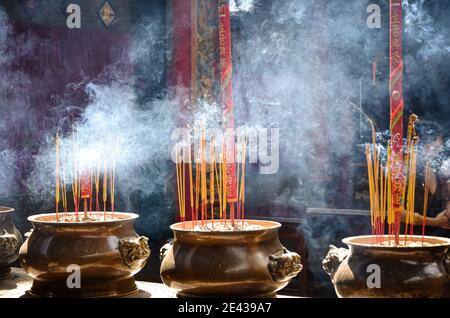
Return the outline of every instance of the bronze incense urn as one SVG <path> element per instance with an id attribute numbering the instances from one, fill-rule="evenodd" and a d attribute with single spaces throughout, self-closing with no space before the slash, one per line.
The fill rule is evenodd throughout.
<path id="1" fill-rule="evenodd" d="M 323 262 L 323 268 L 330 275 L 338 297 L 394 297 L 413 298 L 448 297 L 450 273 L 450 260 L 448 252 L 450 245 L 450 238 L 425 236 L 422 245 L 422 236 L 408 236 L 409 244 L 403 245 L 374 244 L 372 236 L 356 236 L 346 238 L 342 241 L 350 248 L 348 249 L 330 246 L 330 250 Z M 383 239 L 387 242 L 389 236 L 385 235 Z M 404 236 L 399 239 L 404 241 Z"/>
<path id="2" fill-rule="evenodd" d="M 281 244 L 278 235 L 278 231 L 281 225 L 277 222 L 253 220 L 244 220 L 251 225 L 257 225 L 259 229 L 248 229 L 228 231 L 200 231 L 195 229 L 191 221 L 173 224 L 171 228 L 174 234 L 173 242 L 166 244 L 161 250 L 161 258 L 162 262 L 160 272 L 163 282 L 168 286 L 178 291 L 178 297 L 274 297 L 278 291 L 286 286 L 302 269 L 299 254 L 287 251 Z"/>
<path id="3" fill-rule="evenodd" d="M 11 272 L 10 265 L 17 260 L 18 256 L 18 252 L 20 247 L 23 242 L 22 236 L 19 232 L 15 227 L 13 223 L 12 216 L 14 209 L 7 207 L 0 207 L 0 280 L 7 279 L 11 278 Z"/>
<path id="4" fill-rule="evenodd" d="M 150 254 L 147 238 L 137 234 L 134 229 L 134 222 L 138 218 L 138 214 L 117 212 L 112 213 L 113 218 L 102 220 L 103 212 L 92 212 L 97 221 L 62 222 L 57 221 L 54 214 L 41 214 L 32 216 L 27 219 L 33 224 L 33 231 L 20 249 L 20 261 L 23 268 L 33 279 L 33 284 L 29 293 L 34 296 L 45 297 L 115 297 L 133 294 L 138 290 L 133 276 L 143 268 Z M 71 217 L 75 213 L 66 213 Z"/>

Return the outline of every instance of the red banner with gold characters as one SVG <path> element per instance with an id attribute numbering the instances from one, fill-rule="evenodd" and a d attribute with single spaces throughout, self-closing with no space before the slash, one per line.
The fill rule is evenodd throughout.
<path id="1" fill-rule="evenodd" d="M 391 175 L 392 179 L 392 202 L 395 215 L 394 230 L 396 243 L 398 243 L 400 229 L 401 215 L 404 204 L 403 203 L 402 192 L 404 180 L 403 171 L 403 122 L 404 104 L 402 90 L 403 64 L 402 53 L 402 0 L 390 0 L 390 74 L 389 83 L 390 105 L 390 128 L 392 147 Z"/>
<path id="2" fill-rule="evenodd" d="M 232 85 L 232 68 L 231 45 L 230 13 L 228 0 L 219 0 L 219 40 L 220 60 L 221 82 L 221 99 L 224 123 L 224 127 L 226 130 L 225 138 L 226 148 L 226 176 L 227 198 L 228 202 L 236 202 L 238 198 L 237 190 L 236 173 L 234 122 L 234 107 Z"/>
<path id="3" fill-rule="evenodd" d="M 89 172 L 87 171 L 85 172 L 83 172 L 81 176 L 81 188 L 80 190 L 81 194 L 81 198 L 86 199 L 91 197 L 92 191 L 92 187 L 91 176 Z"/>

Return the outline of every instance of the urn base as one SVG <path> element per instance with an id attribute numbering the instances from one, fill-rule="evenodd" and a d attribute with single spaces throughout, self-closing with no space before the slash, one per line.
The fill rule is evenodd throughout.
<path id="1" fill-rule="evenodd" d="M 29 292 L 30 296 L 45 298 L 101 298 L 122 297 L 131 295 L 137 293 L 138 289 L 136 285 L 133 277 L 120 280 L 81 282 L 81 288 L 68 288 L 66 281 L 42 280 L 34 280 L 31 288 Z"/>
<path id="2" fill-rule="evenodd" d="M 177 294 L 177 298 L 208 298 L 203 295 L 193 294 L 195 293 L 182 292 L 178 292 Z M 252 296 L 247 295 L 246 298 L 275 298 L 277 297 L 276 292 L 272 292 L 270 293 L 260 294 L 250 295 Z M 220 297 L 220 298 L 235 297 L 235 295 L 219 295 L 213 294 L 215 295 L 211 295 L 211 298 L 215 298 Z"/>
<path id="3" fill-rule="evenodd" d="M 0 280 L 4 280 L 11 279 L 12 277 L 11 269 L 8 265 L 7 267 L 1 267 L 0 270 Z"/>

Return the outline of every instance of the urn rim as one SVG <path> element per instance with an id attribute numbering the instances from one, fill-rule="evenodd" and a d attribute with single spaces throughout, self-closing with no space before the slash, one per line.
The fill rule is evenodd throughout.
<path id="1" fill-rule="evenodd" d="M 55 217 L 55 213 L 46 213 L 31 215 L 26 219 L 33 224 L 44 224 L 48 225 L 69 226 L 95 225 L 110 224 L 127 221 L 132 221 L 136 220 L 139 216 L 137 213 L 127 212 L 115 212 L 107 211 L 106 213 L 110 214 L 113 213 L 115 217 L 120 219 L 109 220 L 95 221 L 88 221 L 66 222 L 60 222 L 56 221 Z M 66 213 L 60 213 L 63 215 L 67 215 L 71 216 L 77 214 L 74 212 L 68 212 Z M 103 215 L 104 212 L 93 211 L 92 214 L 99 215 Z M 85 212 L 79 212 L 80 216 Z"/>
<path id="2" fill-rule="evenodd" d="M 223 235 L 250 233 L 256 233 L 263 232 L 269 230 L 276 230 L 282 227 L 281 223 L 273 221 L 266 220 L 246 219 L 243 221 L 252 225 L 259 225 L 263 228 L 253 229 L 244 229 L 229 231 L 207 230 L 196 230 L 192 229 L 192 221 L 177 222 L 171 225 L 170 228 L 173 231 L 186 233 L 209 234 L 225 234 Z M 239 220 L 235 222 L 242 222 Z M 183 225 L 188 225 L 187 227 Z"/>
<path id="3" fill-rule="evenodd" d="M 15 209 L 11 207 L 4 206 L 0 206 L 0 214 L 4 213 L 7 214 L 5 213 L 10 213 L 14 211 Z"/>
<path id="4" fill-rule="evenodd" d="M 412 250 L 432 248 L 443 247 L 450 247 L 450 238 L 441 237 L 437 236 L 424 236 L 424 241 L 430 245 L 420 245 L 422 244 L 408 246 L 402 245 L 392 246 L 394 245 L 383 245 L 372 242 L 374 236 L 370 235 L 361 235 L 359 236 L 353 236 L 342 239 L 342 242 L 348 246 L 353 247 L 362 247 L 370 249 L 373 248 L 373 249 L 398 250 Z M 422 242 L 422 235 L 408 235 L 408 240 L 412 239 L 416 242 Z M 381 237 L 386 240 L 389 238 L 389 235 L 382 235 Z M 400 240 L 404 240 L 404 235 L 400 235 Z"/>

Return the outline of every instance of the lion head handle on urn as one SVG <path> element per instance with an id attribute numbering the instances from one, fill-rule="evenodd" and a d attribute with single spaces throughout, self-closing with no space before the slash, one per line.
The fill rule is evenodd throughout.
<path id="1" fill-rule="evenodd" d="M 8 255 L 16 253 L 20 243 L 18 238 L 17 238 L 15 234 L 11 233 L 9 233 L 5 230 L 4 229 L 4 233 L 0 235 L 0 255 Z"/>
<path id="2" fill-rule="evenodd" d="M 148 238 L 143 236 L 136 238 L 124 238 L 119 241 L 119 249 L 123 263 L 130 268 L 142 267 L 145 263 L 147 259 L 150 255 L 150 249 L 148 243 Z"/>
<path id="3" fill-rule="evenodd" d="M 164 258 L 165 258 L 169 251 L 172 247 L 174 243 L 173 240 L 171 240 L 161 247 L 159 257 L 161 262 L 162 262 Z"/>
<path id="4" fill-rule="evenodd" d="M 345 248 L 338 248 L 334 245 L 330 245 L 330 249 L 325 258 L 322 262 L 322 266 L 325 272 L 331 276 L 333 276 L 339 266 L 345 259 L 348 255 L 349 254 L 349 250 Z"/>
<path id="5" fill-rule="evenodd" d="M 283 252 L 278 254 L 270 255 L 269 258 L 268 268 L 273 281 L 278 282 L 286 281 L 298 275 L 302 271 L 301 259 L 300 255 L 294 252 L 290 252 L 285 248 L 283 248 Z"/>

